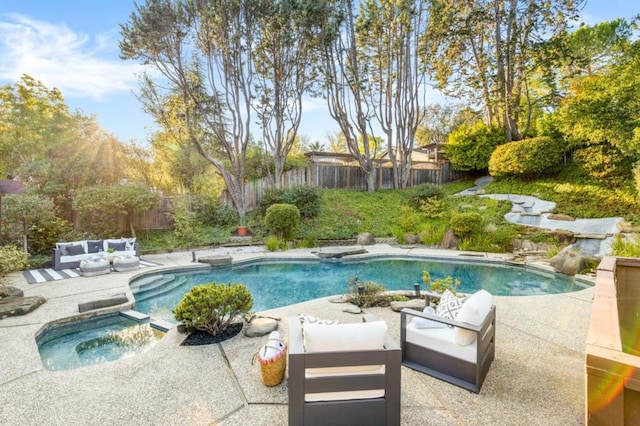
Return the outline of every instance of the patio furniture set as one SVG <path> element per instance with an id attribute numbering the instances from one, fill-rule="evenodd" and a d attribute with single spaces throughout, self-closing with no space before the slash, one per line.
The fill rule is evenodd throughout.
<path id="1" fill-rule="evenodd" d="M 78 268 L 83 276 L 94 276 L 108 273 L 112 271 L 123 272 L 129 272 L 138 269 L 140 264 L 139 253 L 139 247 L 134 238 L 120 238 L 120 239 L 86 240 L 71 242 L 58 242 L 53 250 L 52 261 L 54 270 L 71 269 Z"/>
<path id="2" fill-rule="evenodd" d="M 495 307 L 488 292 L 481 290 L 465 299 L 445 293 L 441 296 L 432 294 L 426 298 L 427 306 L 431 297 L 441 297 L 437 314 L 429 305 L 422 312 L 406 308 L 401 311 L 401 341 L 399 346 L 388 336 L 386 323 L 364 314 L 362 323 L 326 325 L 321 322 L 302 323 L 298 317 L 291 317 L 289 323 L 289 425 L 304 425 L 349 424 L 354 425 L 400 425 L 401 364 L 405 366 L 474 392 L 479 393 L 495 354 Z"/>

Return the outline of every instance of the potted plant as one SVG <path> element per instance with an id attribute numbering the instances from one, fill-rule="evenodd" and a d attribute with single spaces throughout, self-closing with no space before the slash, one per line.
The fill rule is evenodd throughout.
<path id="1" fill-rule="evenodd" d="M 244 215 L 240 217 L 240 224 L 237 228 L 237 232 L 238 236 L 246 236 L 247 234 L 247 228 L 245 219 Z"/>

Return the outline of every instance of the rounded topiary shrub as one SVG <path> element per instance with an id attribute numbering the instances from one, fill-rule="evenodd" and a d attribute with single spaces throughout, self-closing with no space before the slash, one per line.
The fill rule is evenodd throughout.
<path id="1" fill-rule="evenodd" d="M 265 216 L 265 226 L 268 231 L 285 240 L 289 240 L 292 238 L 300 220 L 300 213 L 298 209 L 295 205 L 287 204 L 272 204 L 267 210 Z"/>
<path id="2" fill-rule="evenodd" d="M 498 146 L 493 153 L 489 161 L 489 171 L 490 175 L 497 178 L 511 176 L 515 176 L 531 178 L 557 171 L 562 163 L 564 150 L 560 141 L 547 137 L 539 137 L 520 141 L 511 142 Z"/>
<path id="3" fill-rule="evenodd" d="M 229 327 L 236 317 L 248 314 L 253 306 L 253 298 L 245 285 L 236 283 L 218 284 L 214 282 L 194 287 L 184 296 L 173 312 L 176 319 L 184 322 L 185 326 L 199 330 L 215 335 L 223 332 Z"/>
<path id="4" fill-rule="evenodd" d="M 471 235 L 481 231 L 482 230 L 483 222 L 481 215 L 478 213 L 454 213 L 451 218 L 451 229 L 457 237 L 463 237 Z"/>
<path id="5" fill-rule="evenodd" d="M 496 147 L 505 142 L 504 130 L 496 127 L 489 127 L 479 121 L 476 125 L 472 126 L 462 125 L 457 129 L 451 132 L 447 142 L 444 147 L 447 158 L 450 162 L 454 170 L 465 171 L 478 171 L 487 169 L 491 156 Z"/>

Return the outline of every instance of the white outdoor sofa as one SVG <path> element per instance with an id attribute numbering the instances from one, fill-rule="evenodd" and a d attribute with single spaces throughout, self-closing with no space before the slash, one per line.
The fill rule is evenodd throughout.
<path id="1" fill-rule="evenodd" d="M 91 240 L 86 240 L 70 242 L 62 242 L 56 243 L 56 247 L 53 251 L 52 260 L 52 266 L 54 270 L 71 269 L 78 268 L 82 260 L 93 257 L 124 256 L 134 256 L 139 257 L 139 247 L 134 238 L 121 238 L 117 239 Z M 114 252 L 109 252 L 110 248 Z"/>

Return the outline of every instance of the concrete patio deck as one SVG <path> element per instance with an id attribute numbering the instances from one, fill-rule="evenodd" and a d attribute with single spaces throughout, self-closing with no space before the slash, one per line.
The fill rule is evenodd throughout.
<path id="1" fill-rule="evenodd" d="M 48 371 L 43 368 L 35 340 L 36 333 L 47 323 L 78 315 L 78 304 L 124 292 L 134 302 L 127 283 L 133 276 L 168 267 L 191 267 L 191 252 L 143 256 L 164 266 L 128 273 L 116 273 L 88 278 L 82 277 L 30 285 L 19 275 L 12 276 L 12 285 L 23 289 L 26 295 L 43 295 L 48 301 L 29 315 L 2 319 L 0 325 L 0 425 L 102 425 L 106 424 L 167 425 L 253 425 L 277 426 L 287 424 L 287 381 L 271 389 L 261 384 L 259 366 L 251 366 L 251 357 L 264 342 L 265 338 L 249 338 L 239 335 L 221 344 L 185 347 L 179 345 L 185 336 L 172 329 L 151 351 L 126 359 L 65 371 Z M 584 425 L 585 351 L 593 288 L 560 295 L 493 298 L 497 308 L 496 357 L 479 395 L 402 367 L 402 425 Z M 281 316 L 280 331 L 286 336 L 288 316 L 301 313 L 322 318 L 336 318 L 343 322 L 357 322 L 361 317 L 342 312 L 345 306 L 319 299 L 259 313 Z M 459 252 L 385 247 L 366 248 L 370 252 L 420 254 L 435 256 L 458 256 Z M 394 338 L 399 341 L 399 314 L 385 307 L 365 310 L 385 320 Z M 309 250 L 293 250 L 282 253 L 258 253 L 230 254 L 235 260 L 266 257 L 316 256 Z M 501 256 L 485 255 L 495 260 Z M 199 250 L 198 255 L 211 254 Z"/>

